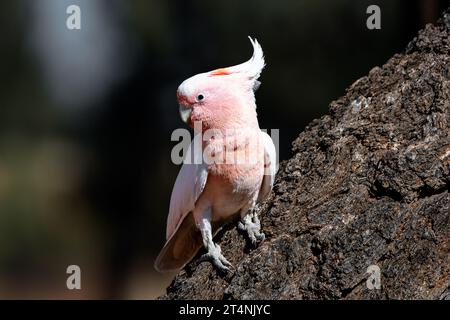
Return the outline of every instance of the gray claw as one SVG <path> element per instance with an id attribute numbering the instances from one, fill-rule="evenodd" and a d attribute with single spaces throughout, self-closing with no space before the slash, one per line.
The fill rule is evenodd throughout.
<path id="1" fill-rule="evenodd" d="M 255 214 L 251 214 L 246 216 L 245 216 L 242 221 L 238 223 L 238 228 L 241 230 L 246 231 L 250 240 L 253 245 L 256 245 L 257 241 L 263 241 L 265 238 L 265 234 L 260 231 L 261 227 L 260 222 L 258 218 Z"/>
<path id="2" fill-rule="evenodd" d="M 232 268 L 232 264 L 222 255 L 220 246 L 216 244 L 214 248 L 213 248 L 208 252 L 204 254 L 199 258 L 198 262 L 209 261 L 217 268 L 222 272 L 226 272 L 231 271 L 230 268 Z"/>

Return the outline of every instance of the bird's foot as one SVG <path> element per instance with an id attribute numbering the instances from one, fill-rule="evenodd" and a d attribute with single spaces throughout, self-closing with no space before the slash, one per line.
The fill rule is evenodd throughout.
<path id="1" fill-rule="evenodd" d="M 248 214 L 243 218 L 241 222 L 238 223 L 238 228 L 243 231 L 246 231 L 250 240 L 252 244 L 252 245 L 256 245 L 257 241 L 262 241 L 265 239 L 265 235 L 259 230 L 261 230 L 261 226 L 260 221 L 257 216 L 256 214 L 252 213 L 253 214 Z"/>
<path id="2" fill-rule="evenodd" d="M 232 265 L 223 255 L 221 252 L 221 248 L 218 244 L 214 244 L 208 248 L 208 252 L 200 257 L 198 261 L 199 263 L 203 261 L 209 261 L 218 269 L 223 272 L 226 272 L 231 271 Z"/>

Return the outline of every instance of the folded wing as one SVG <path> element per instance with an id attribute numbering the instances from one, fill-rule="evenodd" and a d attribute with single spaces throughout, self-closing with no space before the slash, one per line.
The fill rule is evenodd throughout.
<path id="1" fill-rule="evenodd" d="M 167 240 L 173 235 L 187 214 L 194 209 L 197 200 L 204 189 L 208 175 L 207 166 L 202 160 L 201 148 L 199 151 L 195 150 L 194 146 L 192 141 L 187 154 L 191 156 L 188 163 L 186 157 L 177 177 L 172 193 L 170 201 L 169 213 L 167 222 L 166 237 Z"/>
<path id="2" fill-rule="evenodd" d="M 264 175 L 260 191 L 258 197 L 258 202 L 264 200 L 269 194 L 272 189 L 274 183 L 275 177 L 277 170 L 276 151 L 275 146 L 270 136 L 266 132 L 261 131 L 260 133 L 264 148 Z"/>
<path id="3" fill-rule="evenodd" d="M 172 192 L 167 223 L 166 236 L 166 243 L 157 258 L 154 265 L 156 270 L 161 272 L 172 271 L 176 271 L 182 268 L 187 262 L 191 260 L 202 244 L 202 239 L 200 233 L 196 227 L 192 212 L 195 207 L 195 203 L 203 191 L 206 183 L 208 174 L 207 167 L 201 160 L 201 150 L 195 154 L 195 149 L 192 142 L 187 154 L 191 156 L 192 163 L 189 163 L 186 158 L 178 175 Z"/>

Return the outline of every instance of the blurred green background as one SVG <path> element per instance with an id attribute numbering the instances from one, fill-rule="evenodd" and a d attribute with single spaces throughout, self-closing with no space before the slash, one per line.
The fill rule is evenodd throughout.
<path id="1" fill-rule="evenodd" d="M 375 66 L 380 66 L 395 53 L 402 51 L 419 29 L 429 22 L 434 22 L 450 0 L 388 0 L 384 1 L 346 0 L 209 1 L 117 0 L 23 0 L 2 2 L 0 6 L 1 40 L 0 69 L 0 298 L 131 298 L 153 298 L 162 293 L 173 275 L 160 275 L 153 270 L 153 261 L 164 242 L 165 226 L 170 194 L 178 169 L 170 160 L 170 150 L 177 143 L 169 141 L 172 131 L 184 125 L 179 118 L 175 92 L 181 81 L 194 74 L 243 62 L 251 56 L 251 46 L 246 36 L 256 37 L 264 49 L 267 65 L 261 77 L 262 85 L 257 93 L 258 114 L 261 128 L 280 128 L 280 159 L 289 159 L 291 142 L 311 120 L 326 113 L 329 102 L 343 94 L 348 86 Z M 71 4 L 80 5 L 82 14 L 82 30 L 71 31 L 66 28 L 66 7 Z M 72 264 L 80 265 L 82 272 L 82 291 L 66 289 L 66 267 Z M 366 29 L 366 7 L 374 3 L 381 7 L 382 30 Z"/>

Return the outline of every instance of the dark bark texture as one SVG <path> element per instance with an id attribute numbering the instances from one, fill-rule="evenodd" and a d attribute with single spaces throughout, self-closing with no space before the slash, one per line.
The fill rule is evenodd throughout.
<path id="1" fill-rule="evenodd" d="M 221 246 L 223 253 L 235 267 L 235 271 L 226 275 L 220 274 L 208 263 L 195 264 L 195 259 L 177 275 L 162 299 L 450 299 L 450 228 L 449 224 L 450 146 L 449 128 L 450 100 L 450 11 L 447 11 L 436 25 L 427 25 L 401 54 L 396 54 L 382 67 L 375 67 L 368 74 L 351 85 L 344 96 L 331 103 L 329 114 L 311 123 L 293 143 L 294 156 L 281 164 L 272 195 L 257 208 L 266 239 L 254 249 L 233 224 L 229 224 L 215 239 Z M 367 267 L 377 265 L 381 272 L 381 289 L 369 289 Z"/>

